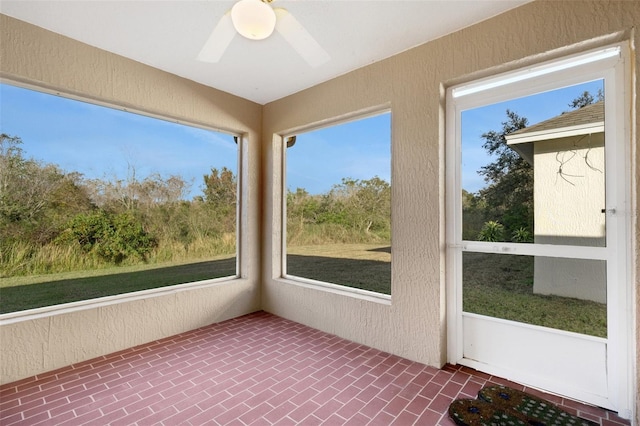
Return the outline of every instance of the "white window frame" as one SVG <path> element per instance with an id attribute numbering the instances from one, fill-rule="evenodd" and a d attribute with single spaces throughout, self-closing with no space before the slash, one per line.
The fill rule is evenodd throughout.
<path id="1" fill-rule="evenodd" d="M 387 105 L 370 108 L 338 118 L 323 121 L 319 123 L 290 130 L 279 135 L 281 151 L 281 207 L 280 276 L 275 279 L 299 286 L 321 290 L 333 293 L 389 305 L 391 304 L 392 295 L 336 284 L 288 274 L 287 269 L 287 150 L 287 140 L 302 133 L 306 133 L 385 114 L 388 114 L 392 122 L 392 109 Z M 391 128 L 391 138 L 390 143 L 391 161 L 390 165 L 391 173 L 390 185 L 392 189 L 393 181 L 393 132 Z M 393 211 L 393 200 L 391 208 Z M 393 287 L 393 281 L 390 286 Z"/>
<path id="2" fill-rule="evenodd" d="M 462 251 L 515 254 L 535 256 L 556 256 L 608 260 L 607 265 L 621 265 L 615 270 L 607 270 L 607 282 L 625 282 L 624 286 L 607 285 L 608 329 L 609 355 L 608 370 L 616 373 L 618 380 L 611 393 L 620 415 L 625 418 L 631 418 L 634 407 L 633 373 L 635 360 L 632 356 L 634 347 L 635 323 L 633 254 L 634 242 L 633 222 L 635 201 L 633 192 L 630 119 L 631 100 L 629 94 L 630 81 L 628 66 L 630 56 L 628 43 L 621 43 L 542 63 L 538 65 L 447 88 L 446 97 L 446 185 L 447 203 L 446 207 L 447 279 L 447 357 L 449 362 L 460 362 L 463 358 L 461 267 Z M 567 253 L 568 246 L 482 242 L 462 240 L 461 167 L 461 126 L 460 119 L 462 111 L 597 79 L 604 79 L 607 99 L 605 106 L 605 132 L 607 139 L 606 169 L 610 172 L 607 176 L 607 247 L 571 247 L 572 253 Z M 613 144 L 619 144 L 616 148 L 617 156 L 611 155 L 614 150 Z M 614 240 L 618 246 L 611 247 Z M 619 261 L 621 252 L 623 260 Z"/>

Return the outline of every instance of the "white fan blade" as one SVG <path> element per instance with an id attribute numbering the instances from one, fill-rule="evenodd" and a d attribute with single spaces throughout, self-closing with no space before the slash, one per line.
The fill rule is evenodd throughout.
<path id="1" fill-rule="evenodd" d="M 303 58 L 311 67 L 317 67 L 329 61 L 331 57 L 310 34 L 306 30 L 293 15 L 286 10 L 281 8 L 273 8 L 277 16 L 276 29 L 285 39 Z"/>
<path id="2" fill-rule="evenodd" d="M 217 63 L 220 59 L 235 36 L 236 32 L 231 19 L 230 11 L 227 11 L 219 21 L 201 50 L 197 58 L 199 61 L 211 63 Z"/>

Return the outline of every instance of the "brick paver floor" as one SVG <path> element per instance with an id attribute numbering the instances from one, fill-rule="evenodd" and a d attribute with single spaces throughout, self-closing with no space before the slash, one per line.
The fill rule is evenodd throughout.
<path id="1" fill-rule="evenodd" d="M 459 397 L 473 398 L 485 384 L 504 384 L 523 390 L 523 386 L 463 367 L 451 366 L 437 369 L 334 336 L 264 312 L 257 312 L 22 380 L 0 387 L 0 425 L 145 425 L 421 425 L 430 426 L 455 424 L 446 415 L 449 403 Z M 605 425 L 630 424 L 608 411 L 527 389 L 548 399 L 573 413 Z"/>

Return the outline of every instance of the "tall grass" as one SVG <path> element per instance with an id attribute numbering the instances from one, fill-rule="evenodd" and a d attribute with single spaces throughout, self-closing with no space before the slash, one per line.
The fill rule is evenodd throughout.
<path id="1" fill-rule="evenodd" d="M 0 278 L 5 278 L 17 276 L 40 275 L 85 270 L 93 270 L 114 267 L 113 263 L 108 262 L 99 257 L 83 252 L 78 245 L 47 244 L 39 246 L 33 243 L 21 242 L 0 245 Z M 125 260 L 117 266 L 129 266 L 141 263 L 154 264 L 168 262 L 196 261 L 210 258 L 224 254 L 234 254 L 236 247 L 235 234 L 227 233 L 218 238 L 208 237 L 199 237 L 186 244 L 175 241 L 160 241 L 157 247 L 152 251 L 144 262 L 136 259 Z"/>
<path id="2" fill-rule="evenodd" d="M 287 245 L 294 246 L 323 245 L 340 243 L 343 244 L 363 244 L 367 243 L 378 244 L 384 244 L 390 241 L 390 235 L 381 235 L 374 233 L 366 233 L 352 228 L 348 228 L 337 224 L 325 223 L 327 224 L 310 224 L 288 223 L 287 230 Z"/>
<path id="3" fill-rule="evenodd" d="M 161 242 L 152 253 L 152 258 L 148 261 L 151 263 L 182 261 L 206 259 L 219 255 L 226 254 L 233 254 L 236 250 L 236 243 L 235 234 L 231 233 L 225 233 L 220 238 L 198 237 L 187 244 L 175 241 Z"/>
<path id="4" fill-rule="evenodd" d="M 63 246 L 51 244 L 40 246 L 30 243 L 20 242 L 0 246 L 0 278 L 15 276 L 46 274 L 63 272 L 75 270 L 99 269 L 109 265 L 97 258 L 84 254 L 78 248 L 71 246 Z"/>
<path id="5" fill-rule="evenodd" d="M 79 246 L 71 244 L 50 243 L 43 245 L 25 242 L 0 244 L 0 278 L 19 276 L 40 275 L 75 271 L 103 269 L 113 267 L 114 264 L 90 253 L 83 252 Z M 160 238 L 157 245 L 143 260 L 132 258 L 124 260 L 116 266 L 130 266 L 143 263 L 152 265 L 169 262 L 182 262 L 206 260 L 221 255 L 233 254 L 236 250 L 236 233 L 224 233 L 216 237 L 199 235 L 187 242 L 169 238 Z M 307 246 L 337 244 L 388 244 L 390 240 L 389 235 L 382 235 L 374 233 L 366 233 L 335 224 L 311 224 L 297 225 L 289 224 L 287 232 L 289 246 Z"/>

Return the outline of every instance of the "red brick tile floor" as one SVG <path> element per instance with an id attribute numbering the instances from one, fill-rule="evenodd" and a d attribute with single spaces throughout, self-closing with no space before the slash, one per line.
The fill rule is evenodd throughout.
<path id="1" fill-rule="evenodd" d="M 503 384 L 530 391 L 551 401 L 572 413 L 605 425 L 629 425 L 611 412 L 535 391 L 505 380 L 462 367 L 448 365 L 440 370 L 352 342 L 264 312 L 257 312 L 15 382 L 0 386 L 0 425 L 297 425 L 453 425 L 447 414 L 448 405 L 456 398 L 473 398 L 485 384 Z"/>

